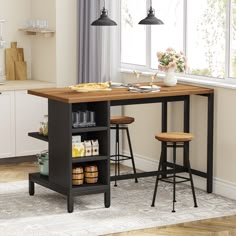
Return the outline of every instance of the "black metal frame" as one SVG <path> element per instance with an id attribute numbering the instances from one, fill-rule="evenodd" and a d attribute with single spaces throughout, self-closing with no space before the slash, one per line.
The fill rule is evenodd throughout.
<path id="1" fill-rule="evenodd" d="M 115 182 L 114 186 L 117 187 L 117 176 L 121 175 L 120 174 L 120 162 L 126 160 L 131 160 L 132 164 L 135 183 L 138 183 L 138 180 L 136 174 L 136 169 L 135 165 L 133 152 L 131 142 L 128 126 L 127 125 L 118 124 L 114 125 L 111 125 L 110 129 L 115 131 L 116 138 L 115 139 L 115 154 L 110 155 L 110 160 L 115 162 Z M 120 130 L 124 130 L 126 131 L 128 143 L 129 147 L 130 155 L 128 155 L 120 154 Z"/>
<path id="2" fill-rule="evenodd" d="M 127 100 L 123 100 L 111 101 L 111 106 L 130 105 L 135 104 L 158 103 L 162 103 L 162 132 L 168 131 L 167 123 L 167 119 L 168 103 L 170 102 L 183 101 L 184 109 L 184 132 L 190 132 L 190 95 L 183 95 L 181 96 L 176 96 L 164 97 L 139 99 Z M 206 186 L 206 191 L 211 194 L 213 186 L 213 135 L 214 113 L 214 93 L 210 93 L 208 94 L 195 94 L 195 95 L 207 97 L 208 107 L 207 132 L 207 171 L 203 172 L 198 170 L 192 169 L 191 170 L 193 174 L 201 177 L 206 178 L 207 183 Z M 137 173 L 136 175 L 138 178 L 143 177 L 156 176 L 158 171 L 149 171 L 151 172 Z M 134 177 L 133 174 L 129 174 L 125 175 L 121 175 L 116 178 L 120 180 L 123 179 L 129 179 Z M 188 159 L 184 151 L 184 166 L 176 166 L 182 170 L 186 170 L 187 166 L 186 159 Z M 167 166 L 161 171 L 162 176 L 166 176 L 165 172 L 167 169 L 167 167 L 170 163 L 166 162 Z M 189 150 L 189 145 L 187 142 L 184 147 L 184 150 Z M 164 157 L 167 161 L 167 154 L 164 149 Z M 111 176 L 111 181 L 115 180 L 114 176 Z"/>
<path id="3" fill-rule="evenodd" d="M 172 212 L 175 212 L 176 192 L 176 184 L 179 183 L 190 181 L 193 197 L 194 203 L 194 207 L 197 207 L 197 203 L 194 186 L 193 181 L 191 168 L 189 158 L 189 152 L 188 148 L 184 148 L 186 147 L 186 143 L 189 144 L 189 140 L 184 142 L 162 142 L 162 148 L 158 168 L 154 190 L 153 198 L 151 206 L 154 207 L 156 198 L 157 191 L 159 180 L 173 184 L 173 205 Z M 187 169 L 183 171 L 189 173 L 189 178 L 184 177 L 176 175 L 176 148 L 183 148 L 184 150 L 184 166 L 186 163 L 186 167 Z M 165 165 L 166 161 L 166 158 L 164 153 L 166 153 L 167 148 L 173 148 L 173 162 L 171 166 L 173 170 L 173 174 L 169 176 L 165 175 L 165 176 L 158 177 L 160 176 L 160 172 L 162 168 L 167 166 Z M 181 181 L 176 181 L 176 178 L 184 179 Z M 169 181 L 168 178 L 173 178 L 173 181 Z M 167 169 L 166 172 L 167 174 Z"/>
<path id="4" fill-rule="evenodd" d="M 104 193 L 104 203 L 105 207 L 110 207 L 110 104 L 108 101 L 102 102 L 75 104 L 69 104 L 48 99 L 49 132 L 48 136 L 49 148 L 49 177 L 43 176 L 38 173 L 29 174 L 29 194 L 33 196 L 35 191 L 34 184 L 36 183 L 50 189 L 67 196 L 67 209 L 69 213 L 73 212 L 74 206 L 74 197 L 81 195 L 99 193 Z M 80 158 L 72 158 L 72 135 L 78 134 L 82 136 L 83 140 L 90 139 L 88 140 L 99 139 L 99 156 L 95 156 Z M 85 184 L 76 186 L 72 185 L 72 167 L 78 165 L 85 166 L 88 163 L 96 164 L 99 170 L 98 183 L 94 184 Z M 88 109 L 96 112 L 96 127 L 76 128 L 72 128 L 72 112 L 79 109 Z M 37 136 L 31 133 L 30 136 L 37 138 Z"/>

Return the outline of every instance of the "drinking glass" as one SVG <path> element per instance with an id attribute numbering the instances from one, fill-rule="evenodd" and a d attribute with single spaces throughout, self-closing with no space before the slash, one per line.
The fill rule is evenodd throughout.
<path id="1" fill-rule="evenodd" d="M 143 73 L 139 71 L 133 71 L 134 75 L 135 73 L 137 83 L 134 85 L 139 86 L 140 86 L 139 81 L 140 75 Z"/>
<path id="2" fill-rule="evenodd" d="M 157 78 L 157 73 L 151 75 L 151 80 L 150 85 L 152 88 L 154 80 Z"/>

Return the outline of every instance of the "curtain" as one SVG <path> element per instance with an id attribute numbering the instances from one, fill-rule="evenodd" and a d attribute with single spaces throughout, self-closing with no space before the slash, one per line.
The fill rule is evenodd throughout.
<path id="1" fill-rule="evenodd" d="M 100 16 L 100 12 L 103 6 L 104 1 L 96 0 L 79 0 L 78 7 L 78 83 L 96 82 L 115 81 L 120 81 L 120 75 L 119 71 L 120 67 L 120 0 L 112 0 L 106 1 L 106 9 L 108 9 L 108 14 L 110 18 L 117 22 L 117 26 L 110 26 L 112 27 L 104 26 L 91 26 L 91 23 L 95 20 Z"/>

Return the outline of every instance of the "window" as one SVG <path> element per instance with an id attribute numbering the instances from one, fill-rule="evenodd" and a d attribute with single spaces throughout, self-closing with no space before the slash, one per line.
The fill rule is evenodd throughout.
<path id="1" fill-rule="evenodd" d="M 153 7 L 156 12 L 156 17 L 160 19 L 164 22 L 164 25 L 151 26 L 151 39 L 151 69 L 157 69 L 157 65 L 158 63 L 156 53 L 159 51 L 165 51 L 169 46 L 179 51 L 183 51 L 183 0 L 164 0 L 164 4 L 160 4 L 159 5 L 160 1 L 153 1 Z"/>
<path id="2" fill-rule="evenodd" d="M 121 59 L 123 63 L 134 64 L 145 66 L 146 62 L 146 28 L 142 27 L 138 24 L 140 17 L 143 13 L 143 9 L 146 9 L 146 0 L 123 0 L 121 4 L 122 10 L 122 15 L 121 20 L 122 18 L 121 31 L 121 46 L 122 44 L 121 52 Z"/>
<path id="3" fill-rule="evenodd" d="M 146 16 L 148 7 L 150 6 L 150 0 L 122 0 L 122 58 L 122 64 L 131 67 L 134 65 L 138 65 L 145 70 L 150 69 L 157 69 L 158 65 L 156 54 L 159 51 L 163 51 L 170 47 L 182 51 L 186 54 L 188 61 L 188 69 L 187 74 L 197 76 L 207 79 L 213 78 L 230 80 L 229 79 L 236 78 L 236 0 L 200 0 L 196 1 L 178 0 L 152 1 L 152 5 L 155 10 L 156 17 L 161 19 L 165 25 L 149 26 L 138 25 L 138 22 Z"/>
<path id="4" fill-rule="evenodd" d="M 208 76 L 220 78 L 224 78 L 225 74 L 225 50 L 226 34 L 225 30 L 226 20 L 226 6 L 225 1 L 219 0 L 199 0 L 197 1 L 188 1 L 188 6 L 187 11 L 188 15 L 187 20 L 187 54 L 189 69 L 189 73 L 197 75 Z"/>
<path id="5" fill-rule="evenodd" d="M 232 77 L 236 78 L 236 0 L 234 0 L 232 1 L 231 14 L 231 22 L 230 33 L 231 31 L 230 44 L 230 77 Z"/>

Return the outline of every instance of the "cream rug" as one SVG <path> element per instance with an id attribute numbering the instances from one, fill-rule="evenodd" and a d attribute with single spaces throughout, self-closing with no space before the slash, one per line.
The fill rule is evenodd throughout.
<path id="1" fill-rule="evenodd" d="M 177 185 L 177 194 L 176 213 L 172 213 L 172 184 L 160 183 L 155 208 L 150 207 L 153 193 L 155 178 L 141 178 L 137 184 L 132 180 L 119 181 L 116 188 L 111 185 L 111 193 L 112 199 L 110 208 L 104 208 L 103 194 L 88 195 L 75 198 L 74 213 L 68 214 L 66 207 L 66 198 L 62 195 L 56 193 L 40 186 L 36 185 L 34 196 L 28 196 L 28 181 L 0 184 L 0 235 L 7 236 L 58 236 L 71 235 L 75 236 L 96 235 L 101 235 L 116 232 L 120 232 L 137 229 L 178 223 L 221 216 L 236 214 L 236 201 L 231 200 L 214 194 L 208 194 L 200 190 L 196 190 L 199 208 L 194 208 L 190 187 L 182 184 Z"/>

